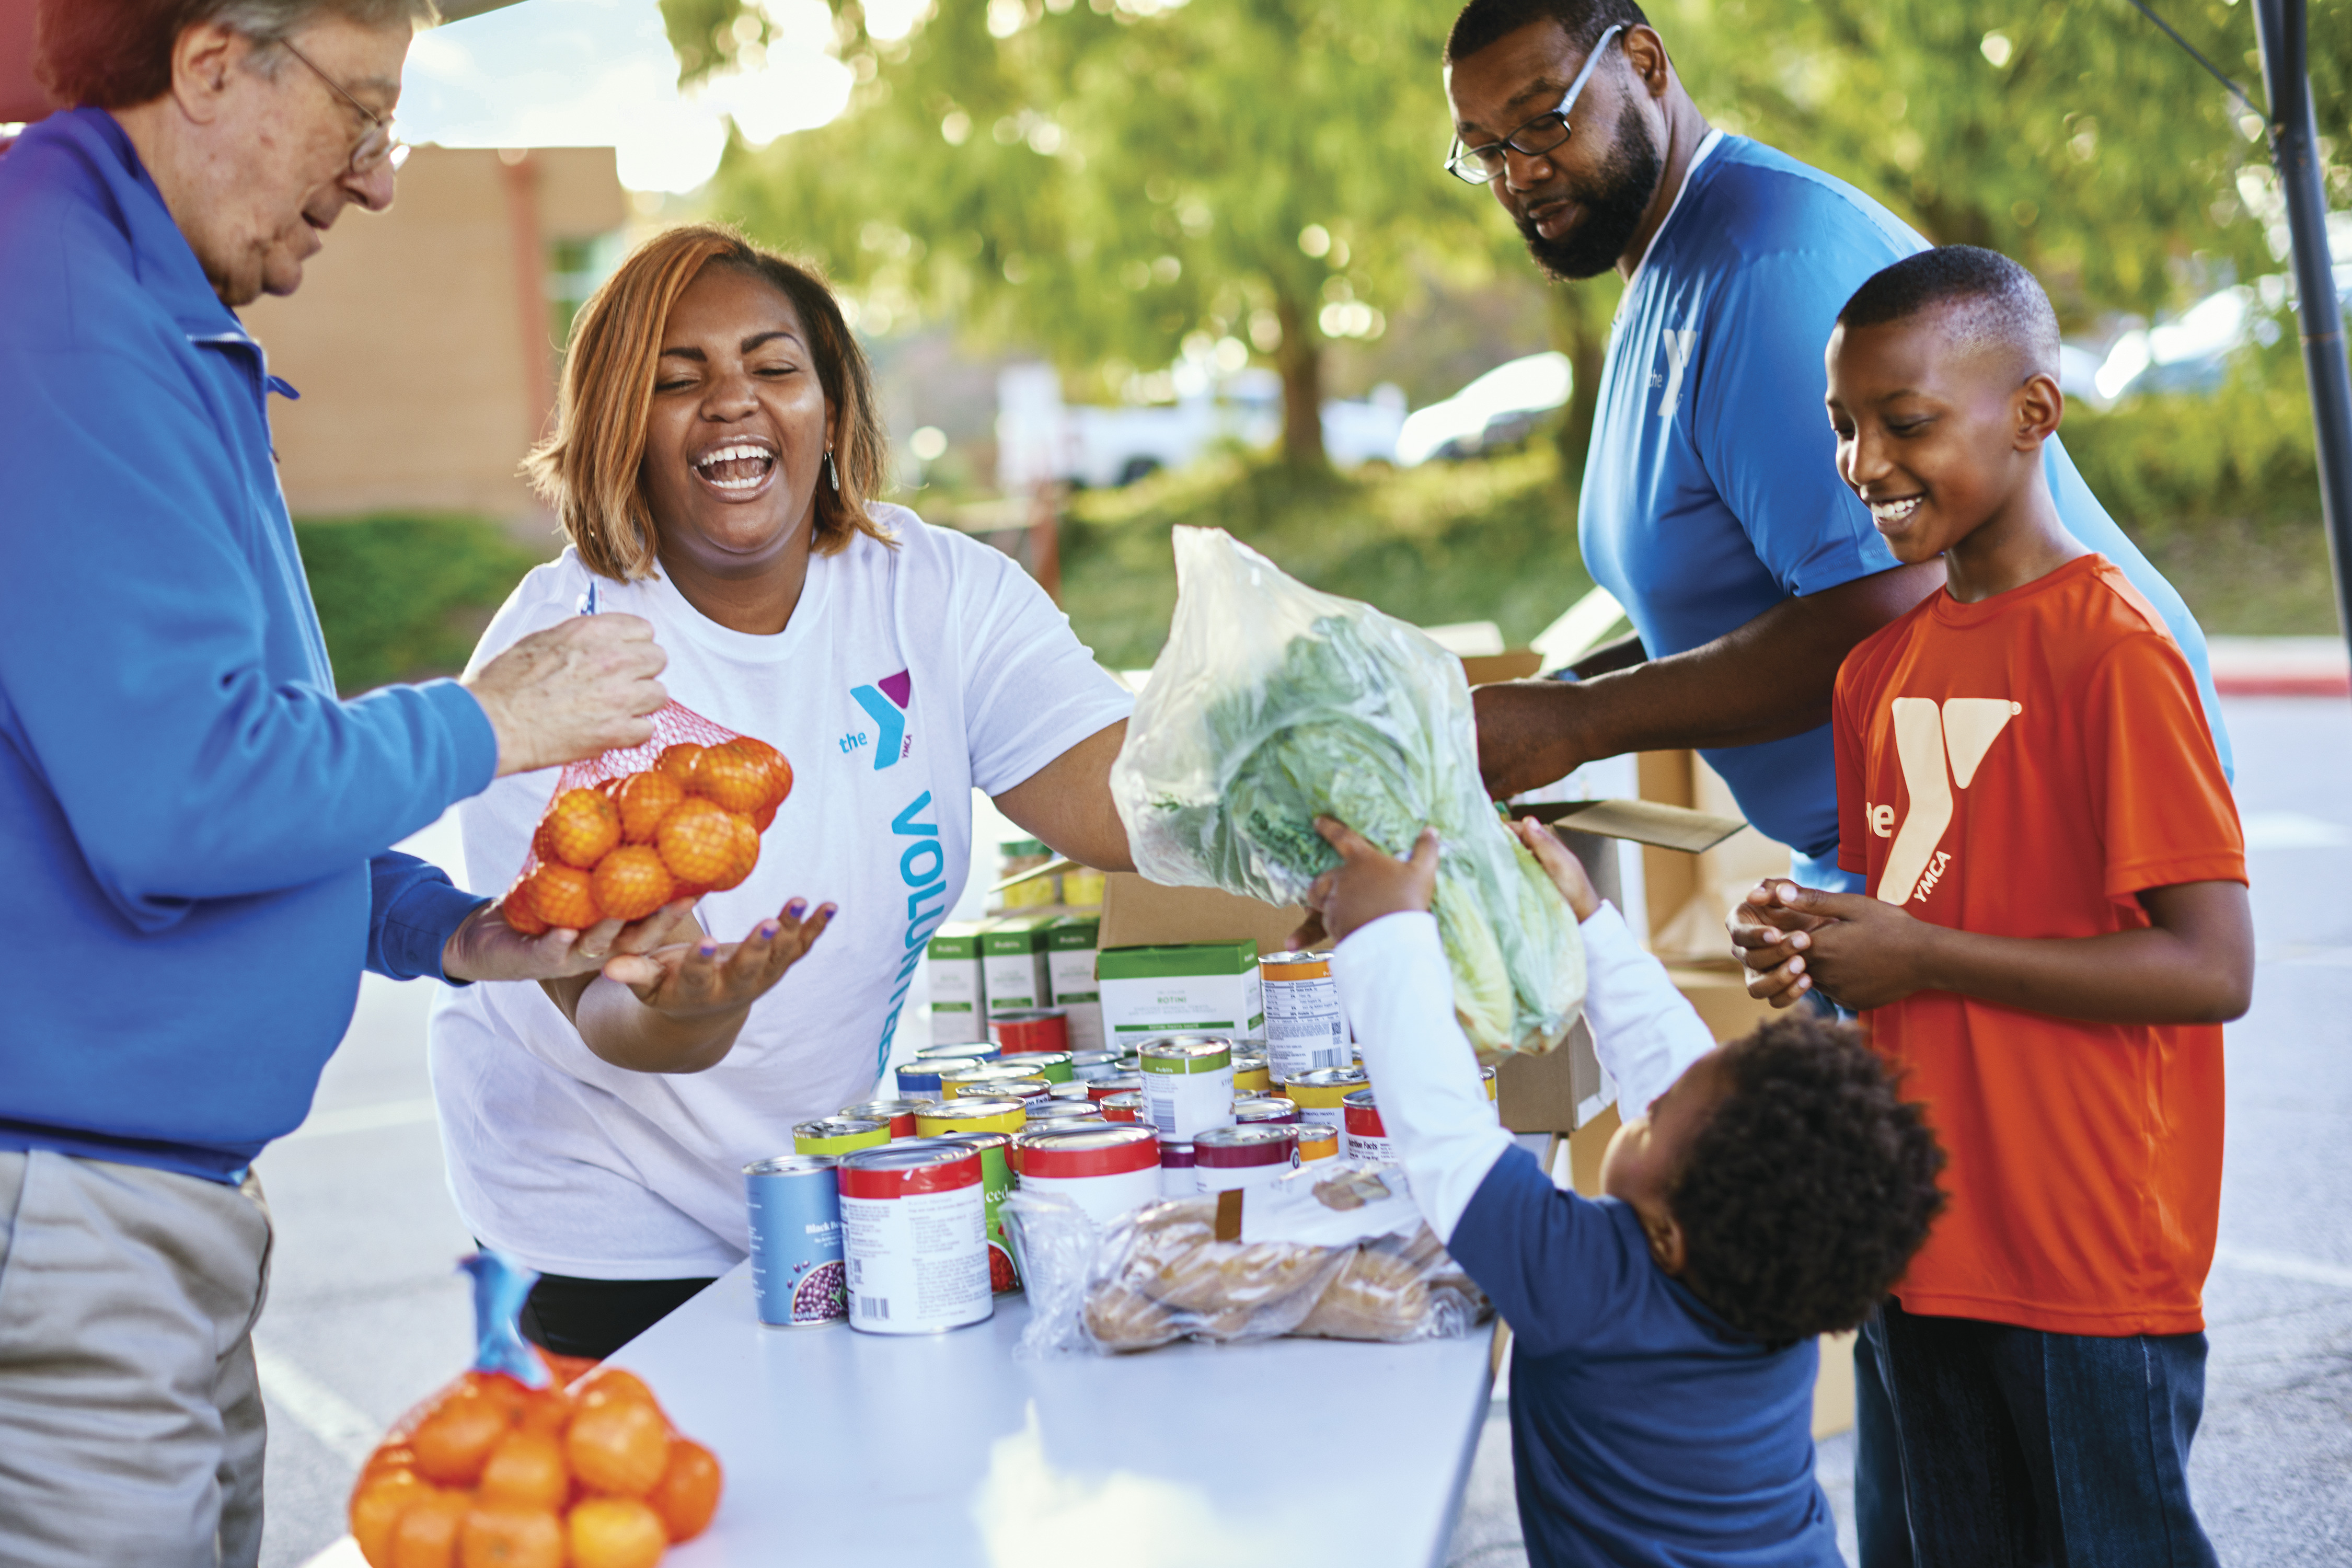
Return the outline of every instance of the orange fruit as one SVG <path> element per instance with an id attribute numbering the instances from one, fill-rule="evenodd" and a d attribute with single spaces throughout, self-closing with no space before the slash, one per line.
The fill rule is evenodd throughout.
<path id="1" fill-rule="evenodd" d="M 556 859 L 583 869 L 592 869 L 621 839 L 620 816 L 612 800 L 592 789 L 572 789 L 558 795 L 543 818 Z"/>
<path id="2" fill-rule="evenodd" d="M 540 1434 L 560 1439 L 574 1411 L 574 1401 L 560 1384 L 532 1392 L 526 1400 L 519 1415 L 518 1426 L 521 1431 Z"/>
<path id="3" fill-rule="evenodd" d="M 388 1438 L 372 1452 L 362 1468 L 360 1478 L 363 1481 L 380 1473 L 404 1468 L 414 1469 L 415 1462 L 415 1451 L 404 1442 Z"/>
<path id="4" fill-rule="evenodd" d="M 526 879 L 519 878 L 499 902 L 499 913 L 511 929 L 530 937 L 542 934 L 551 928 L 545 920 L 539 915 L 527 896 L 522 896 Z"/>
<path id="5" fill-rule="evenodd" d="M 461 1568 L 564 1568 L 564 1529 L 553 1509 L 487 1500 L 473 1507 L 465 1518 L 460 1542 Z"/>
<path id="6" fill-rule="evenodd" d="M 548 1392 L 562 1392 L 569 1398 L 571 1386 L 596 1370 L 601 1363 L 594 1358 L 560 1354 L 534 1345 L 535 1351 L 542 1363 L 546 1365 L 554 1378 L 555 1388 Z"/>
<path id="7" fill-rule="evenodd" d="M 620 813 L 623 842 L 631 844 L 648 844 L 654 841 L 661 819 L 687 796 L 683 784 L 666 773 L 652 771 L 627 775 L 614 796 Z"/>
<path id="8" fill-rule="evenodd" d="M 719 1500 L 723 1476 L 718 1458 L 707 1448 L 684 1437 L 672 1442 L 670 1461 L 661 1479 L 645 1500 L 661 1517 L 670 1542 L 681 1542 L 698 1536 L 709 1525 Z"/>
<path id="9" fill-rule="evenodd" d="M 730 747 L 751 756 L 765 769 L 769 776 L 769 790 L 766 804 L 771 807 L 780 805 L 788 796 L 793 783 L 793 771 L 789 763 L 781 752 L 768 743 L 749 736 L 741 736 L 729 743 Z"/>
<path id="10" fill-rule="evenodd" d="M 657 756 L 655 765 L 656 770 L 668 775 L 682 786 L 691 787 L 697 764 L 705 747 L 690 742 L 680 742 L 665 748 Z"/>
<path id="11" fill-rule="evenodd" d="M 393 1568 L 393 1536 L 400 1517 L 412 1505 L 437 1489 L 404 1466 L 364 1475 L 352 1496 L 348 1515 L 349 1528 L 369 1568 Z"/>
<path id="12" fill-rule="evenodd" d="M 621 1399 L 632 1400 L 659 1408 L 658 1402 L 649 1387 L 637 1375 L 624 1369 L 600 1365 L 594 1366 L 580 1385 L 576 1395 L 583 1405 L 593 1400 L 600 1403 Z"/>
<path id="13" fill-rule="evenodd" d="M 550 1432 L 519 1428 L 509 1432 L 492 1450 L 480 1473 L 477 1492 L 486 1501 L 498 1501 L 529 1509 L 559 1510 L 569 1497 L 571 1479 L 558 1436 Z"/>
<path id="14" fill-rule="evenodd" d="M 780 807 L 775 803 L 761 806 L 751 818 L 756 832 L 763 834 L 772 823 Z"/>
<path id="15" fill-rule="evenodd" d="M 570 1568 L 655 1568 L 669 1542 L 660 1516 L 644 1501 L 627 1498 L 592 1498 L 572 1508 L 566 1521 Z"/>
<path id="16" fill-rule="evenodd" d="M 532 855 L 541 864 L 557 859 L 548 819 L 544 816 L 534 831 L 531 847 Z"/>
<path id="17" fill-rule="evenodd" d="M 729 879 L 714 885 L 720 889 L 730 889 L 740 884 L 756 866 L 760 851 L 760 831 L 750 817 L 738 815 L 735 819 L 735 848 L 737 868 Z"/>
<path id="18" fill-rule="evenodd" d="M 445 1486 L 473 1486 L 490 1453 L 512 1426 L 513 1408 L 477 1386 L 461 1384 L 425 1415 L 411 1436 L 418 1470 L 428 1479 Z"/>
<path id="19" fill-rule="evenodd" d="M 671 1439 L 666 1418 L 652 1401 L 590 1393 L 583 1397 L 580 1409 L 565 1433 L 564 1452 L 574 1474 L 591 1491 L 635 1498 L 651 1490 L 667 1469 Z"/>
<path id="20" fill-rule="evenodd" d="M 656 848 L 643 844 L 629 844 L 614 848 L 604 857 L 592 874 L 592 890 L 595 902 L 608 918 L 627 921 L 639 921 L 657 910 L 670 899 L 674 879 Z"/>
<path id="21" fill-rule="evenodd" d="M 767 803 L 772 787 L 766 762 L 743 747 L 740 740 L 707 749 L 698 761 L 691 784 L 692 792 L 736 813 L 750 814 Z"/>
<path id="22" fill-rule="evenodd" d="M 591 873 L 555 860 L 541 865 L 528 879 L 525 888 L 530 906 L 549 926 L 583 931 L 603 919 L 603 912 L 594 897 Z"/>
<path id="23" fill-rule="evenodd" d="M 401 1512 L 391 1534 L 391 1568 L 458 1568 L 458 1542 L 466 1516 L 473 1505 L 470 1496 L 461 1490 L 436 1490 L 419 1499 Z"/>
<path id="24" fill-rule="evenodd" d="M 730 884 L 724 880 L 733 869 L 739 853 L 734 815 L 709 800 L 696 798 L 681 803 L 661 824 L 656 841 L 661 858 L 678 881 L 690 885 L 715 888 Z"/>

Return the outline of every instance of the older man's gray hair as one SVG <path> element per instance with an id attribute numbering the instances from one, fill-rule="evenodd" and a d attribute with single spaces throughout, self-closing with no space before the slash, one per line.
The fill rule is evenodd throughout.
<path id="1" fill-rule="evenodd" d="M 35 32 L 36 71 L 49 91 L 68 105 L 115 109 L 154 100 L 171 89 L 173 50 L 180 35 L 190 26 L 215 21 L 259 44 L 275 44 L 322 16 L 338 16 L 365 26 L 431 25 L 439 18 L 433 0 L 39 0 Z M 270 69 L 278 51 L 265 51 L 257 63 Z"/>

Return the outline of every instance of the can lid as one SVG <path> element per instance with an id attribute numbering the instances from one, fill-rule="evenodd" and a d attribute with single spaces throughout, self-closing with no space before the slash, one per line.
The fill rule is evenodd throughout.
<path id="1" fill-rule="evenodd" d="M 916 1053 L 916 1059 L 925 1061 L 947 1061 L 959 1058 L 992 1060 L 1001 1055 L 1001 1047 L 992 1041 L 974 1041 L 955 1043 L 937 1044 L 919 1048 Z"/>
<path id="2" fill-rule="evenodd" d="M 1327 1123 L 1312 1123 L 1303 1122 L 1291 1127 L 1295 1139 L 1301 1146 L 1328 1144 L 1336 1146 L 1339 1140 L 1339 1130 Z"/>
<path id="3" fill-rule="evenodd" d="M 1122 1053 L 1107 1050 L 1077 1051 L 1071 1053 L 1074 1067 L 1097 1067 L 1115 1065 Z"/>
<path id="4" fill-rule="evenodd" d="M 1160 1142 L 1152 1128 L 1132 1124 L 1109 1124 L 1027 1131 L 1016 1140 L 1024 1178 L 1069 1179 L 1105 1175 L 1157 1168 L 1160 1163 Z"/>
<path id="5" fill-rule="evenodd" d="M 943 1072 L 950 1070 L 969 1058 L 949 1058 L 945 1059 L 921 1059 L 898 1064 L 892 1070 L 903 1086 L 910 1081 L 936 1086 Z"/>
<path id="6" fill-rule="evenodd" d="M 1033 1068 L 1002 1058 L 989 1061 L 974 1061 L 946 1068 L 942 1071 L 942 1081 L 1032 1076 Z"/>
<path id="7" fill-rule="evenodd" d="M 959 1144 L 984 1151 L 992 1148 L 1002 1149 L 1009 1151 L 1013 1142 L 1013 1135 L 995 1131 L 972 1131 L 937 1134 L 929 1142 Z"/>
<path id="8" fill-rule="evenodd" d="M 1102 1113 L 1100 1108 L 1092 1102 L 1049 1098 L 1045 1103 L 1029 1107 L 1028 1119 L 1031 1125 L 1050 1121 L 1080 1121 L 1100 1120 Z"/>
<path id="9" fill-rule="evenodd" d="M 1281 1124 L 1251 1124 L 1208 1129 L 1197 1133 L 1192 1142 L 1197 1165 L 1211 1168 L 1255 1167 L 1288 1163 L 1297 1145 L 1291 1128 Z"/>
<path id="10" fill-rule="evenodd" d="M 835 1116 L 808 1121 L 794 1125 L 791 1131 L 796 1138 L 824 1139 L 848 1137 L 877 1131 L 887 1131 L 887 1123 L 877 1119 Z"/>
<path id="11" fill-rule="evenodd" d="M 1102 1097 L 1097 1103 L 1106 1108 L 1141 1109 L 1143 1097 L 1139 1089 L 1122 1091 Z"/>
<path id="12" fill-rule="evenodd" d="M 1312 1069 L 1286 1079 L 1286 1084 L 1292 1087 L 1304 1086 L 1312 1088 L 1360 1087 L 1369 1085 L 1369 1076 L 1361 1068 L 1341 1067 Z"/>
<path id="13" fill-rule="evenodd" d="M 1230 1068 L 1234 1043 L 1224 1038 L 1193 1036 L 1170 1036 L 1141 1042 L 1138 1050 L 1139 1070 L 1145 1074 L 1183 1075 L 1209 1073 Z"/>
<path id="14" fill-rule="evenodd" d="M 916 1138 L 856 1152 L 840 1158 L 838 1169 L 843 1197 L 895 1198 L 909 1194 L 949 1191 L 979 1184 L 982 1179 L 981 1151 L 969 1145 Z"/>
<path id="15" fill-rule="evenodd" d="M 1010 1049 L 998 1065 L 1016 1066 L 1032 1073 L 1043 1073 L 1056 1065 L 1073 1066 L 1071 1053 L 1064 1050 L 1042 1050 L 1034 1051 Z"/>
<path id="16" fill-rule="evenodd" d="M 1295 1101 L 1280 1096 L 1252 1096 L 1236 1098 L 1234 1112 L 1239 1124 L 1285 1123 L 1297 1121 L 1301 1114 Z"/>
<path id="17" fill-rule="evenodd" d="M 992 1013 L 987 1019 L 991 1026 L 1031 1024 L 1054 1019 L 1066 1019 L 1066 1010 L 1060 1008 L 1035 1008 L 1032 1009 L 1013 1009 Z"/>
<path id="18" fill-rule="evenodd" d="M 871 1100 L 845 1108 L 836 1114 L 841 1118 L 877 1120 L 887 1121 L 898 1117 L 911 1115 L 924 1107 L 938 1102 L 932 1099 L 900 1098 Z"/>
<path id="19" fill-rule="evenodd" d="M 1113 1074 L 1085 1080 L 1087 1093 L 1090 1098 L 1099 1100 L 1118 1093 L 1141 1090 L 1144 1086 L 1141 1074 L 1130 1072 Z"/>
<path id="20" fill-rule="evenodd" d="M 986 1097 L 962 1097 L 936 1103 L 919 1112 L 919 1118 L 936 1120 L 983 1120 L 1024 1111 L 1024 1101 L 1012 1099 Z"/>
<path id="21" fill-rule="evenodd" d="M 835 1156 L 791 1154 L 776 1156 L 745 1164 L 742 1173 L 748 1176 L 802 1174 L 835 1169 L 837 1162 Z"/>
<path id="22" fill-rule="evenodd" d="M 1270 1058 L 1262 1052 L 1236 1052 L 1233 1058 L 1234 1066 L 1237 1071 L 1252 1068 L 1264 1069 L 1270 1067 Z"/>
<path id="23" fill-rule="evenodd" d="M 1349 1092 L 1343 1097 L 1342 1105 L 1352 1108 L 1373 1108 L 1376 1104 L 1374 1091 L 1369 1087 Z"/>

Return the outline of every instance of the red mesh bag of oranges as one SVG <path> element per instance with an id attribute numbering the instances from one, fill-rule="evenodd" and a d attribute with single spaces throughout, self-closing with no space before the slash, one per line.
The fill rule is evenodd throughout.
<path id="1" fill-rule="evenodd" d="M 536 1275 L 495 1253 L 465 1259 L 474 1277 L 483 1345 L 473 1368 L 404 1416 L 370 1456 L 351 1495 L 351 1532 L 370 1568 L 654 1568 L 670 1545 L 699 1535 L 715 1513 L 723 1482 L 719 1464 L 709 1450 L 677 1433 L 646 1384 L 626 1371 L 549 1354 L 523 1342 L 513 1325 Z"/>
<path id="2" fill-rule="evenodd" d="M 789 761 L 767 742 L 730 731 L 671 701 L 655 714 L 653 740 L 566 766 L 535 833 L 526 864 L 500 905 L 509 926 L 535 936 L 551 929 L 585 930 L 602 920 L 640 921 L 671 902 L 739 886 L 757 864 L 761 837 L 793 784 Z"/>

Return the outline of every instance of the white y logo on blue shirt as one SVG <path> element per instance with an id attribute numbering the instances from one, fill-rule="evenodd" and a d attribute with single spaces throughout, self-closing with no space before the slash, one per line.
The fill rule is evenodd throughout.
<path id="1" fill-rule="evenodd" d="M 1696 330 L 1695 326 L 1679 330 L 1668 329 L 1661 334 L 1668 363 L 1667 375 L 1657 411 L 1661 417 L 1671 418 L 1677 407 L 1686 369 L 1696 337 Z M 1696 319 L 1696 304 L 1692 319 Z"/>

